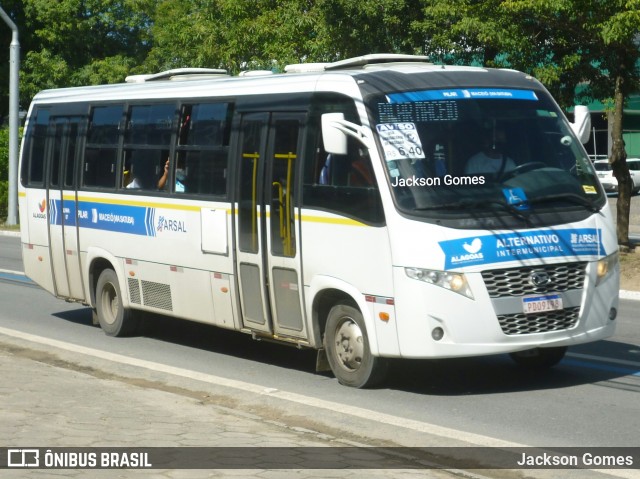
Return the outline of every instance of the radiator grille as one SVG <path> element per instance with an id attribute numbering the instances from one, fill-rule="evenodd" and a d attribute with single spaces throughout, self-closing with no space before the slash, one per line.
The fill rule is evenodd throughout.
<path id="1" fill-rule="evenodd" d="M 491 299 L 512 296 L 519 296 L 549 292 L 561 292 L 583 288 L 586 272 L 586 261 L 577 263 L 569 263 L 505 269 L 488 270 L 481 273 Z M 536 286 L 532 284 L 530 276 L 534 273 L 545 273 L 549 278 L 549 282 L 544 286 Z"/>
<path id="2" fill-rule="evenodd" d="M 515 335 L 539 333 L 569 329 L 575 326 L 578 319 L 579 311 L 580 307 L 572 307 L 561 310 L 548 312 L 537 314 L 526 314 L 522 313 L 512 314 L 498 315 L 498 320 L 503 332 L 508 335 Z"/>

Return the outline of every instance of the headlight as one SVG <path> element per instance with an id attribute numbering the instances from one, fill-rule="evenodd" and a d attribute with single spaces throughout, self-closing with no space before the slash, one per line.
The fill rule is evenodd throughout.
<path id="1" fill-rule="evenodd" d="M 596 281 L 596 286 L 606 279 L 607 277 L 611 275 L 617 264 L 619 260 L 618 251 L 606 257 L 601 259 L 597 262 L 596 269 L 597 276 Z"/>
<path id="2" fill-rule="evenodd" d="M 464 274 L 417 268 L 405 268 L 405 271 L 408 277 L 414 279 L 426 282 L 446 289 L 467 297 L 473 299 L 473 295 Z"/>

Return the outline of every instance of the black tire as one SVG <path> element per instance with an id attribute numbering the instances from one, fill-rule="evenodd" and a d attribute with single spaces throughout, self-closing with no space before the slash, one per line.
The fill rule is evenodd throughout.
<path id="1" fill-rule="evenodd" d="M 130 335 L 135 331 L 138 325 L 137 319 L 131 310 L 123 307 L 122 297 L 118 280 L 116 273 L 110 269 L 106 269 L 99 276 L 96 288 L 96 312 L 99 324 L 102 329 L 107 335 L 120 337 Z"/>
<path id="2" fill-rule="evenodd" d="M 518 352 L 511 353 L 510 356 L 514 362 L 521 366 L 531 369 L 547 369 L 556 365 L 563 359 L 567 350 L 567 347 L 553 347 L 551 348 L 536 348 Z"/>
<path id="3" fill-rule="evenodd" d="M 92 325 L 94 326 L 98 326 L 100 325 L 98 317 L 97 311 L 94 307 L 92 310 Z"/>
<path id="4" fill-rule="evenodd" d="M 341 304 L 335 306 L 330 310 L 327 320 L 323 341 L 327 359 L 333 373 L 340 383 L 346 386 L 358 388 L 372 387 L 381 383 L 385 378 L 388 368 L 388 362 L 383 358 L 372 356 L 363 318 L 359 310 L 351 306 Z"/>

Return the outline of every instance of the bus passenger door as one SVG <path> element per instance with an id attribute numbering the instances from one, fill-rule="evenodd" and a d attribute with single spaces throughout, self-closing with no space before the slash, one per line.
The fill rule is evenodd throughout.
<path id="1" fill-rule="evenodd" d="M 263 259 L 264 244 L 263 225 L 264 208 L 262 199 L 263 195 L 263 180 L 266 166 L 265 157 L 267 130 L 269 115 L 264 113 L 243 115 L 241 127 L 238 169 L 239 187 L 236 208 L 237 213 L 236 230 L 236 252 L 243 327 L 272 333 L 272 327 L 266 284 L 265 265 Z"/>
<path id="2" fill-rule="evenodd" d="M 81 300 L 85 299 L 81 274 L 78 240 L 77 223 L 77 200 L 75 167 L 78 151 L 80 117 L 53 117 L 49 126 L 49 145 L 47 149 L 49 157 L 48 197 L 49 213 L 48 219 L 49 229 L 49 240 L 51 263 L 56 296 Z"/>
<path id="3" fill-rule="evenodd" d="M 301 272 L 300 268 L 299 218 L 296 214 L 296 202 L 295 189 L 297 169 L 299 162 L 299 139 L 303 115 L 288 113 L 259 113 L 244 115 L 241 125 L 238 205 L 236 206 L 238 215 L 236 223 L 238 271 L 243 321 L 243 327 L 288 337 L 306 339 L 307 333 L 303 319 Z"/>

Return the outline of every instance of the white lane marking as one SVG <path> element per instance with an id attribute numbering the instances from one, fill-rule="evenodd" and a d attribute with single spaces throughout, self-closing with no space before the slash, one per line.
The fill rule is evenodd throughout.
<path id="1" fill-rule="evenodd" d="M 25 273 L 21 271 L 8 270 L 4 269 L 0 269 L 0 273 L 17 275 L 21 276 L 25 276 Z"/>
<path id="2" fill-rule="evenodd" d="M 640 291 L 634 291 L 620 290 L 619 295 L 620 298 L 623 299 L 640 301 Z"/>

